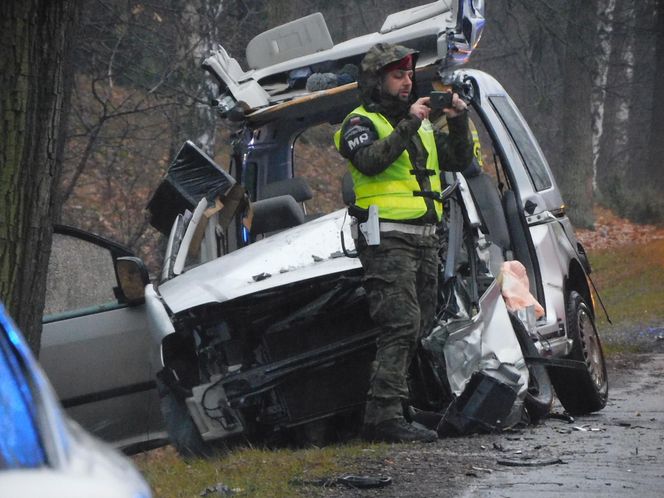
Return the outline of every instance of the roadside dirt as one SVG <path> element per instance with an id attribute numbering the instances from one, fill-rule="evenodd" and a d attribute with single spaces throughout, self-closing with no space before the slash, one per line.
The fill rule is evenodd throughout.
<path id="1" fill-rule="evenodd" d="M 591 497 L 609 495 L 638 496 L 661 496 L 664 478 L 664 348 L 658 345 L 659 353 L 621 355 L 609 362 L 610 398 L 606 408 L 599 413 L 577 418 L 572 422 L 554 418 L 547 419 L 538 425 L 504 433 L 441 440 L 428 445 L 417 444 L 393 445 L 386 458 L 372 459 L 368 450 L 367 460 L 362 469 L 366 475 L 391 477 L 391 484 L 383 488 L 366 490 L 350 489 L 339 485 L 325 489 L 310 489 L 312 496 L 341 497 L 494 497 L 559 496 L 563 494 Z M 563 413 L 562 406 L 556 405 L 553 413 Z"/>

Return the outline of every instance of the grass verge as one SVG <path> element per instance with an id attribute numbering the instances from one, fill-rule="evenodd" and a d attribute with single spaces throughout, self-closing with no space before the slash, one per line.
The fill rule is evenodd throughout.
<path id="1" fill-rule="evenodd" d="M 598 327 L 603 340 L 605 352 L 608 356 L 617 352 L 636 352 L 649 350 L 655 341 L 661 341 L 660 337 L 664 337 L 664 240 L 656 240 L 651 243 L 617 247 L 591 252 L 589 256 L 593 270 L 592 277 L 612 322 L 610 325 L 597 302 Z"/>
<path id="2" fill-rule="evenodd" d="M 202 496 L 207 488 L 221 483 L 229 489 L 228 496 L 257 497 L 270 497 L 325 496 L 324 489 L 311 486 L 304 487 L 295 481 L 311 481 L 359 472 L 360 462 L 380 458 L 387 452 L 387 445 L 370 445 L 356 441 L 348 444 L 298 450 L 278 449 L 238 448 L 222 457 L 208 460 L 199 459 L 183 460 L 171 446 L 135 456 L 134 461 L 148 481 L 156 498 L 195 497 Z M 207 496 L 227 496 L 219 492 L 210 492 Z"/>

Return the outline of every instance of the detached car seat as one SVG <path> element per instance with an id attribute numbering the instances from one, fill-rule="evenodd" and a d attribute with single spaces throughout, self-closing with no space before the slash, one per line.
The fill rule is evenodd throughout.
<path id="1" fill-rule="evenodd" d="M 272 233 L 302 224 L 306 221 L 306 213 L 302 203 L 313 198 L 311 189 L 303 178 L 296 177 L 266 184 L 262 192 L 262 199 L 251 204 L 254 214 L 251 230 L 254 240 L 259 236 L 266 236 Z"/>

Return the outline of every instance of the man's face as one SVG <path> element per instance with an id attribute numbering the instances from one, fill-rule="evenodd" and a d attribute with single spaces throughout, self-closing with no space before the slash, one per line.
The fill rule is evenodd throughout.
<path id="1" fill-rule="evenodd" d="M 407 102 L 409 98 L 412 88 L 412 83 L 413 71 L 409 70 L 395 69 L 384 74 L 382 82 L 382 88 L 385 93 L 395 97 L 402 101 Z"/>

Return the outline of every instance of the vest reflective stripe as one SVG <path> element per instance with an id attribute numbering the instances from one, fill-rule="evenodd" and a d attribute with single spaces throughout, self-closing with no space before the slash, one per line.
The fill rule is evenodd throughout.
<path id="1" fill-rule="evenodd" d="M 394 180 L 392 181 L 388 180 L 386 181 L 377 181 L 363 185 L 362 190 L 363 197 L 364 196 L 397 195 L 406 192 L 409 196 L 413 197 L 411 193 L 413 190 L 413 182 L 416 190 L 419 190 L 419 183 L 405 180 Z"/>
<path id="2" fill-rule="evenodd" d="M 349 162 L 349 168 L 353 179 L 357 206 L 366 209 L 371 205 L 377 205 L 379 209 L 379 216 L 384 219 L 401 220 L 415 219 L 424 215 L 427 211 L 425 199 L 421 196 L 414 196 L 412 192 L 420 192 L 421 188 L 416 176 L 409 172 L 414 169 L 407 152 L 403 151 L 401 155 L 385 170 L 377 175 L 371 176 L 364 175 Z M 426 165 L 427 169 L 435 171 L 434 175 L 428 177 L 433 192 L 441 193 L 440 174 L 436 146 L 432 127 L 429 121 L 425 120 L 418 130 L 418 134 L 428 155 Z M 364 116 L 371 120 L 377 132 L 379 139 L 387 136 L 393 131 L 393 127 L 385 117 L 377 113 L 370 113 L 361 106 L 354 110 L 351 114 Z M 439 220 L 442 216 L 442 203 L 433 200 L 436 213 Z M 335 135 L 335 143 L 339 149 L 340 141 L 340 130 Z"/>
<path id="3" fill-rule="evenodd" d="M 473 144 L 473 154 L 477 160 L 480 167 L 483 167 L 483 163 L 481 151 L 481 146 L 478 132 L 473 122 L 469 119 L 469 125 L 471 133 Z"/>

